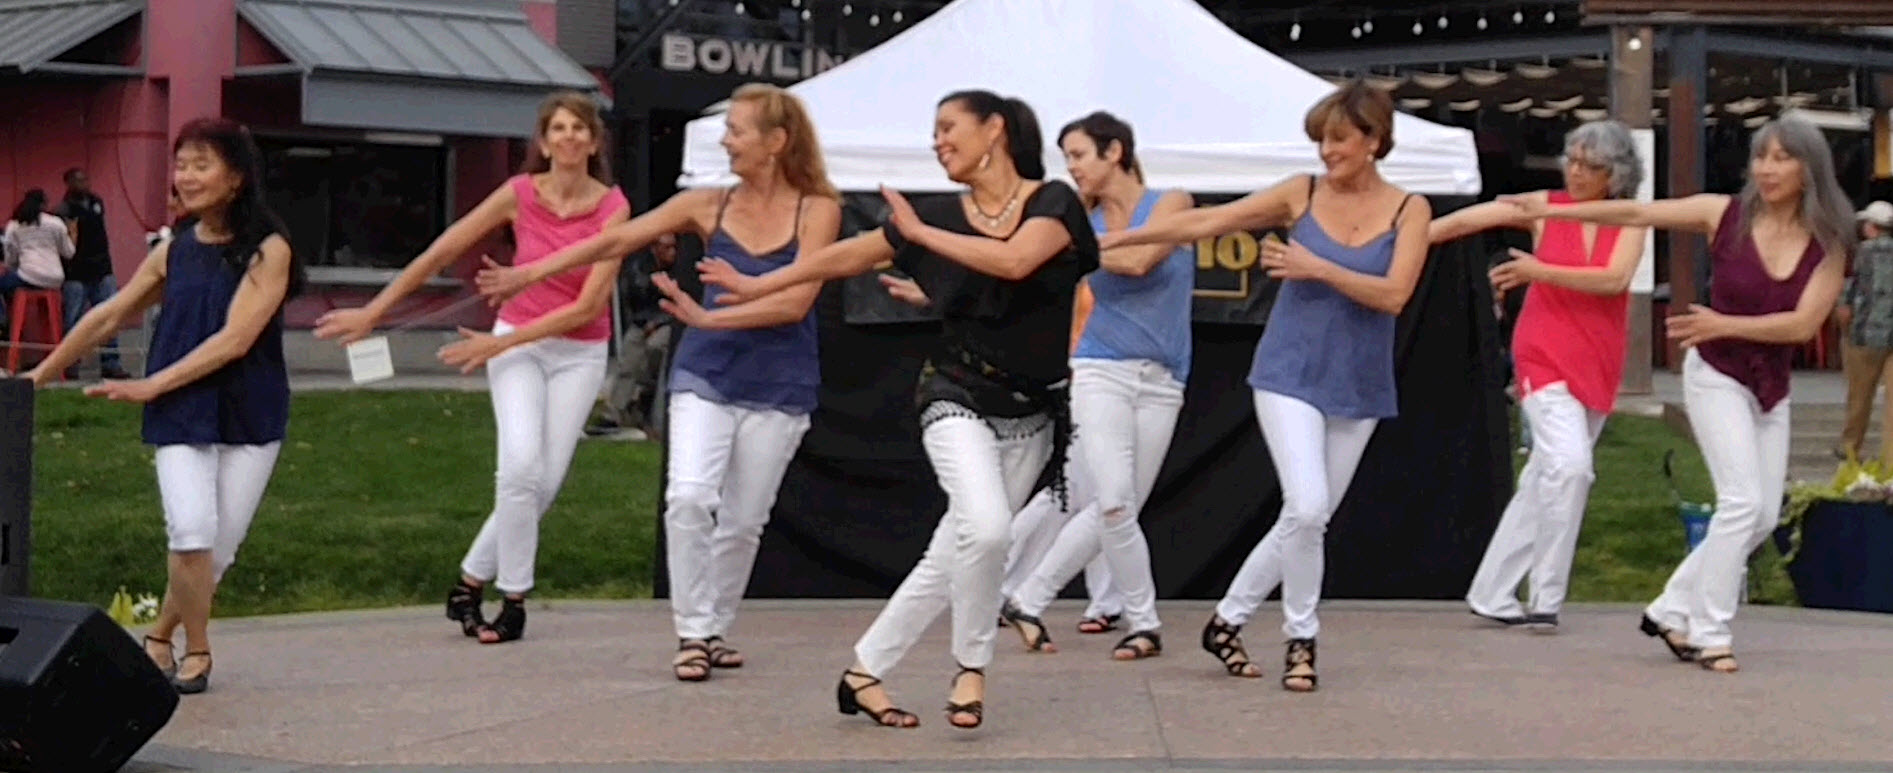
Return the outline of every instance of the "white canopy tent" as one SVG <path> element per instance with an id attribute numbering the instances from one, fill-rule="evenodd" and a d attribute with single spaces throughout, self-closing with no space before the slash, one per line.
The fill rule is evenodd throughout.
<path id="1" fill-rule="evenodd" d="M 951 91 L 978 87 L 1021 98 L 1035 110 L 1045 133 L 1046 170 L 1058 177 L 1064 167 L 1053 134 L 1065 123 L 1097 109 L 1109 110 L 1134 126 L 1137 152 L 1151 186 L 1203 193 L 1243 193 L 1262 188 L 1288 175 L 1320 171 L 1316 147 L 1302 131 L 1305 110 L 1335 87 L 1239 36 L 1192 0 L 957 0 L 908 30 L 844 64 L 789 88 L 807 104 L 818 129 L 832 181 L 843 191 L 872 191 L 883 185 L 906 191 L 949 191 L 959 187 L 944 177 L 930 146 L 936 102 Z M 1482 187 L 1472 133 L 1398 113 L 1394 130 L 1395 148 L 1380 168 L 1389 181 L 1415 192 L 1434 195 L 1476 195 Z M 712 115 L 689 122 L 680 187 L 724 186 L 733 182 L 721 146 L 722 116 Z"/>

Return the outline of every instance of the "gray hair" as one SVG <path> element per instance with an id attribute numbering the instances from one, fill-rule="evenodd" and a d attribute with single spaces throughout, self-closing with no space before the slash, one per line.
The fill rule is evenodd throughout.
<path id="1" fill-rule="evenodd" d="M 1750 156 L 1751 160 L 1765 153 L 1770 141 L 1778 142 L 1783 151 L 1803 165 L 1801 200 L 1798 205 L 1800 222 L 1827 254 L 1844 256 L 1852 253 L 1859 240 L 1851 200 L 1838 183 L 1830 146 L 1819 128 L 1804 118 L 1787 113 L 1764 124 L 1752 136 Z M 1754 216 L 1764 208 L 1758 186 L 1751 174 L 1740 194 L 1744 230 L 1749 227 Z"/>
<path id="2" fill-rule="evenodd" d="M 1613 198 L 1631 198 L 1635 196 L 1643 178 L 1643 166 L 1633 138 L 1627 126 L 1615 119 L 1585 123 L 1568 133 L 1565 139 L 1565 151 L 1568 156 L 1572 150 L 1583 149 L 1593 161 L 1605 166 L 1608 171 L 1608 195 Z"/>

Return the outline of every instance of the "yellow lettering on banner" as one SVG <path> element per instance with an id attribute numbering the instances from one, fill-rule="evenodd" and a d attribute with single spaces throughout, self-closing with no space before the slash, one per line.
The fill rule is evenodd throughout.
<path id="1" fill-rule="evenodd" d="M 1215 260 L 1220 267 L 1232 271 L 1244 271 L 1255 265 L 1259 258 L 1259 246 L 1256 239 L 1248 232 L 1236 232 L 1218 237 L 1216 241 Z"/>

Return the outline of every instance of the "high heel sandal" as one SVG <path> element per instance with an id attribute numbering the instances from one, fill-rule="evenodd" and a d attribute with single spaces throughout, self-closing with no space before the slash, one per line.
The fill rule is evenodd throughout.
<path id="1" fill-rule="evenodd" d="M 673 658 L 672 666 L 674 675 L 679 681 L 696 682 L 706 681 L 710 678 L 713 665 L 711 651 L 706 641 L 683 639 L 679 644 L 678 655 Z M 693 653 L 686 656 L 685 653 Z"/>
<path id="2" fill-rule="evenodd" d="M 1318 677 L 1315 669 L 1316 653 L 1316 641 L 1312 638 L 1288 639 L 1284 659 L 1284 671 L 1281 678 L 1283 689 L 1298 692 L 1314 692 L 1318 685 Z M 1305 687 L 1294 683 L 1298 680 L 1305 683 Z"/>
<path id="3" fill-rule="evenodd" d="M 1214 614 L 1203 630 L 1201 637 L 1201 647 L 1220 661 L 1229 675 L 1247 678 L 1258 678 L 1263 675 L 1261 668 L 1249 659 L 1239 636 L 1241 626 L 1232 626 Z"/>
<path id="4" fill-rule="evenodd" d="M 1696 662 L 1701 654 L 1700 650 L 1680 640 L 1676 631 L 1663 626 L 1646 614 L 1641 619 L 1639 630 L 1646 635 L 1660 639 L 1678 660 L 1684 662 Z"/>
<path id="5" fill-rule="evenodd" d="M 165 646 L 167 650 L 167 657 L 170 661 L 169 666 L 159 665 L 156 658 L 152 658 L 154 665 L 158 667 L 162 675 L 168 680 L 174 678 L 179 666 L 175 653 L 174 645 L 170 640 L 148 635 L 144 635 L 143 640 L 143 645 L 146 650 L 147 657 L 150 657 L 149 644 L 156 643 Z"/>
<path id="6" fill-rule="evenodd" d="M 971 729 L 979 727 L 983 722 L 983 698 L 964 703 L 949 701 L 945 708 L 950 724 L 959 729 Z M 950 682 L 950 689 L 956 689 L 961 678 L 969 673 L 979 675 L 984 678 L 983 668 L 972 668 L 962 666 Z M 974 720 L 969 724 L 954 721 L 955 715 L 969 715 Z M 982 696 L 984 691 L 984 686 L 982 682 Z"/>
<path id="7" fill-rule="evenodd" d="M 742 667 L 745 661 L 741 653 L 733 648 L 727 646 L 722 636 L 714 636 L 704 641 L 708 648 L 708 656 L 710 664 L 715 668 L 733 669 Z"/>
<path id="8" fill-rule="evenodd" d="M 1023 613 L 1020 609 L 1008 601 L 1001 609 L 1001 616 L 1012 624 L 1013 628 L 1018 631 L 1022 641 L 1028 650 L 1036 652 L 1057 652 L 1046 627 L 1039 617 Z"/>
<path id="9" fill-rule="evenodd" d="M 189 652 L 181 659 L 180 663 L 195 658 L 203 658 L 206 663 L 204 669 L 195 676 L 185 679 L 173 677 L 172 683 L 178 694 L 196 694 L 205 692 L 208 688 L 208 683 L 212 665 L 210 652 L 206 651 Z"/>
<path id="10" fill-rule="evenodd" d="M 491 622 L 485 625 L 480 631 L 479 641 L 483 644 L 494 644 L 514 641 L 521 638 L 525 630 L 527 617 L 524 598 L 504 597 L 499 615 Z M 495 634 L 492 638 L 488 638 L 485 633 Z"/>
<path id="11" fill-rule="evenodd" d="M 879 724 L 886 727 L 901 728 L 913 728 L 918 726 L 919 721 L 917 716 L 892 705 L 876 710 L 867 707 L 859 702 L 859 692 L 883 683 L 880 679 L 868 674 L 849 669 L 844 671 L 836 690 L 838 709 L 843 715 L 867 714 Z M 850 685 L 849 676 L 869 680 L 861 685 Z"/>
<path id="12" fill-rule="evenodd" d="M 1112 657 L 1117 660 L 1125 661 L 1156 657 L 1162 653 L 1161 635 L 1155 631 L 1137 631 L 1127 636 L 1117 643 L 1112 650 Z M 1130 653 L 1129 657 L 1121 657 L 1120 653 Z"/>
<path id="13" fill-rule="evenodd" d="M 1083 618 L 1077 624 L 1077 630 L 1082 634 L 1100 634 L 1116 630 L 1121 616 L 1114 614 Z"/>
<path id="14" fill-rule="evenodd" d="M 481 629 L 487 625 L 481 609 L 484 595 L 484 586 L 469 585 L 464 578 L 452 585 L 446 603 L 446 618 L 460 622 L 464 636 L 477 637 Z"/>

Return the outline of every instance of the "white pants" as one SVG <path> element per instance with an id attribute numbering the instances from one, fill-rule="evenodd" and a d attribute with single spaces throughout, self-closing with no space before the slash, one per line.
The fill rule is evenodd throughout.
<path id="1" fill-rule="evenodd" d="M 1081 451 L 1074 445 L 1068 451 L 1066 470 L 1068 507 L 1061 507 L 1055 492 L 1048 488 L 1038 491 L 1013 518 L 1010 532 L 1012 540 L 1001 590 L 1002 599 L 1009 599 L 1044 560 L 1058 536 L 1074 516 L 1089 512 L 1095 517 L 1094 500 L 1078 459 Z M 1102 555 L 1097 555 L 1084 569 L 1089 604 L 1083 616 L 1091 618 L 1119 615 L 1123 609 L 1122 595 L 1114 588 Z"/>
<path id="2" fill-rule="evenodd" d="M 1080 569 L 1102 555 L 1114 587 L 1122 594 L 1126 621 L 1132 631 L 1156 631 L 1161 625 L 1155 610 L 1155 588 L 1151 575 L 1149 549 L 1138 519 L 1166 454 L 1182 404 L 1183 387 L 1163 365 L 1145 360 L 1122 361 L 1075 359 L 1073 366 L 1072 402 L 1079 456 L 1093 487 L 1096 503 L 1066 523 L 1040 565 L 1017 591 L 1016 600 L 1022 612 L 1038 616 Z"/>
<path id="3" fill-rule="evenodd" d="M 234 561 L 264 494 L 280 450 L 280 441 L 259 445 L 168 445 L 157 447 L 154 461 L 165 520 L 168 548 L 172 552 L 212 551 L 213 579 L 218 582 Z"/>
<path id="4" fill-rule="evenodd" d="M 1326 525 L 1342 501 L 1378 420 L 1330 418 L 1303 400 L 1256 389 L 1254 397 L 1257 417 L 1282 490 L 1283 505 L 1276 522 L 1246 559 L 1217 608 L 1217 616 L 1231 625 L 1242 626 L 1278 584 L 1282 587 L 1283 631 L 1287 638 L 1316 638 L 1319 627 L 1316 611 L 1323 577 Z"/>
<path id="5" fill-rule="evenodd" d="M 666 555 L 675 630 L 679 638 L 700 640 L 727 634 L 750 576 L 760 539 L 777 497 L 781 481 L 810 423 L 810 417 L 772 410 L 756 410 L 715 402 L 690 392 L 673 393 L 668 408 L 669 435 L 665 519 Z"/>
<path id="6" fill-rule="evenodd" d="M 603 379 L 607 355 L 607 342 L 585 342 L 556 337 L 542 339 L 514 347 L 489 360 L 486 365 L 497 430 L 497 453 L 494 509 L 478 533 L 462 563 L 462 572 L 475 579 L 492 582 L 504 594 L 523 594 L 532 590 L 540 519 L 549 510 L 567 472 L 585 422 Z M 510 332 L 511 326 L 501 322 L 494 327 L 495 336 Z"/>
<path id="7" fill-rule="evenodd" d="M 941 612 L 951 609 L 952 655 L 960 666 L 983 669 L 991 660 L 1012 516 L 1024 504 L 1050 456 L 1052 441 L 1050 424 L 1032 433 L 1004 439 L 985 420 L 951 415 L 934 421 L 923 430 L 923 443 L 948 504 L 925 553 L 854 647 L 858 659 L 871 675 L 886 676 Z"/>
<path id="8" fill-rule="evenodd" d="M 1520 402 L 1526 425 L 1533 427 L 1531 453 L 1519 476 L 1515 493 L 1496 528 L 1466 597 L 1471 609 L 1483 615 L 1514 618 L 1526 614 L 1517 597 L 1518 584 L 1529 577 L 1528 595 L 1531 613 L 1556 615 L 1565 599 L 1568 579 L 1591 484 L 1594 480 L 1593 449 L 1606 417 L 1583 406 L 1572 396 L 1566 384 L 1560 381 L 1533 391 Z"/>
<path id="9" fill-rule="evenodd" d="M 1692 349 L 1686 355 L 1683 371 L 1685 409 L 1716 492 L 1716 507 L 1703 540 L 1674 571 L 1661 595 L 1647 607 L 1646 614 L 1663 626 L 1685 632 L 1691 645 L 1708 650 L 1727 649 L 1733 644 L 1730 625 L 1738 604 L 1747 557 L 1764 541 L 1779 521 L 1790 446 L 1790 405 L 1786 398 L 1766 413 L 1749 389 L 1713 368 Z"/>

